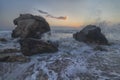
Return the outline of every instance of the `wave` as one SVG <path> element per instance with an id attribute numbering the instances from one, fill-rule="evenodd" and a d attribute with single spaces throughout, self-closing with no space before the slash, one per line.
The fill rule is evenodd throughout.
<path id="1" fill-rule="evenodd" d="M 39 80 L 43 79 L 56 80 L 104 80 L 108 79 L 113 80 L 119 80 L 120 78 L 120 54 L 120 42 L 115 40 L 120 40 L 117 36 L 117 38 L 113 35 L 118 35 L 118 32 L 117 32 L 112 29 L 111 29 L 113 32 L 105 30 L 105 32 L 104 32 L 108 39 L 114 39 L 114 43 L 111 44 L 111 46 L 102 46 L 104 45 L 99 46 L 94 44 L 94 45 L 91 44 L 89 45 L 82 42 L 79 42 L 73 39 L 72 36 L 73 33 L 77 31 L 73 30 L 71 31 L 55 30 L 51 31 L 51 35 L 45 34 L 42 39 L 46 40 L 50 40 L 55 41 L 59 44 L 59 50 L 58 52 L 49 54 L 49 53 L 35 55 L 30 57 L 30 62 L 22 63 L 17 62 L 13 63 L 0 63 L 0 68 L 2 69 L 0 72 L 0 79 L 5 80 L 29 80 Z M 0 33 L 0 37 L 6 38 L 9 41 L 6 43 L 0 43 L 0 50 L 10 48 L 20 48 L 19 43 L 18 45 L 17 40 L 13 40 L 10 35 L 11 33 L 11 31 L 1 31 Z M 103 49 L 103 51 L 98 49 L 101 48 Z M 111 32 L 111 36 L 109 36 L 110 34 Z"/>

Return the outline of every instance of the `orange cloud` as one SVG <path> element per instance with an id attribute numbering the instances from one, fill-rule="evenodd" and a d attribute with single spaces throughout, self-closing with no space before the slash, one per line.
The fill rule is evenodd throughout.
<path id="1" fill-rule="evenodd" d="M 40 13 L 46 15 L 46 17 L 51 18 L 62 20 L 66 20 L 68 18 L 65 16 L 61 16 L 57 17 L 52 15 L 47 12 L 40 10 L 36 10 Z"/>
<path id="2" fill-rule="evenodd" d="M 57 17 L 50 15 L 46 15 L 46 17 L 51 18 L 63 20 L 66 20 L 68 18 L 65 16 L 61 16 Z"/>

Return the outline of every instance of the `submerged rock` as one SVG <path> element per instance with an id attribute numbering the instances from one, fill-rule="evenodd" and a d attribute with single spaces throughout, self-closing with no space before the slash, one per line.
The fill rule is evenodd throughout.
<path id="1" fill-rule="evenodd" d="M 87 26 L 81 30 L 81 31 L 74 34 L 73 35 L 73 39 L 74 37 L 77 41 L 84 42 L 88 42 L 92 43 L 95 42 L 93 43 L 104 44 L 108 44 L 108 41 L 105 36 L 101 33 L 101 29 L 98 27 L 94 25 L 89 25 Z"/>
<path id="2" fill-rule="evenodd" d="M 50 31 L 50 29 L 49 25 L 46 20 L 42 17 L 40 16 L 36 16 L 29 14 L 20 14 L 20 16 L 13 21 L 16 26 L 17 24 L 17 27 L 13 30 L 12 35 L 13 38 L 19 38 L 17 37 L 24 38 L 29 38 L 27 37 L 34 38 L 39 38 L 42 36 L 40 35 L 46 32 Z"/>
<path id="3" fill-rule="evenodd" d="M 24 56 L 16 55 L 12 56 L 14 55 L 8 55 L 4 54 L 3 56 L 0 56 L 0 62 L 26 62 L 30 61 L 30 59 Z"/>
<path id="4" fill-rule="evenodd" d="M 20 52 L 20 50 L 16 48 L 8 48 L 6 49 L 0 50 L 0 53 L 15 53 Z"/>
<path id="5" fill-rule="evenodd" d="M 96 47 L 92 50 L 99 51 L 109 51 L 107 49 L 102 46 L 94 46 Z"/>
<path id="6" fill-rule="evenodd" d="M 53 44 L 49 42 L 45 42 L 41 40 L 37 39 L 28 38 L 26 39 L 20 40 L 21 50 L 24 55 L 28 56 L 40 53 L 52 53 L 58 51 L 58 48 Z"/>
<path id="7" fill-rule="evenodd" d="M 0 38 L 0 42 L 7 42 L 7 39 L 4 38 Z"/>
<path id="8" fill-rule="evenodd" d="M 0 54 L 0 62 L 1 62 L 8 61 L 6 60 L 10 57 L 8 56 L 1 56 Z"/>

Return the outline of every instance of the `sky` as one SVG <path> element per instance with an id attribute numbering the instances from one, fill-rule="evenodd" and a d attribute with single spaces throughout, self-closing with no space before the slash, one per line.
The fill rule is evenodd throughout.
<path id="1" fill-rule="evenodd" d="M 30 13 L 30 14 L 43 16 L 48 22 L 51 25 L 49 26 L 62 27 L 74 27 L 74 28 L 83 26 L 84 25 L 92 24 L 104 21 L 109 22 L 115 24 L 120 23 L 120 0 L 0 0 L 0 29 L 7 29 L 14 28 L 13 20 L 19 16 L 19 14 Z M 37 10 L 39 10 L 43 12 L 48 13 L 46 14 L 42 13 Z M 65 19 L 57 19 L 61 17 Z M 48 15 L 49 13 L 49 17 Z"/>

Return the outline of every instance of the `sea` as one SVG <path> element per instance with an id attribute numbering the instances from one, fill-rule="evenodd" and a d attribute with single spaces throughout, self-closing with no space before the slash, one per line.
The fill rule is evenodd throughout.
<path id="1" fill-rule="evenodd" d="M 81 30 L 82 29 L 51 29 L 51 35 L 44 34 L 42 39 L 45 40 L 50 40 L 59 44 L 58 51 L 59 52 L 53 53 L 47 53 L 34 55 L 29 57 L 31 61 L 27 62 L 0 62 L 0 80 L 120 80 L 120 34 L 120 28 L 118 27 L 101 27 L 102 31 L 102 32 L 107 38 L 110 44 L 111 45 L 102 45 L 92 44 L 88 44 L 81 42 L 79 42 L 74 39 L 73 38 L 73 34 Z M 11 30 L 3 31 L 4 30 L 0 31 L 0 38 L 4 38 L 7 39 L 7 42 L 0 42 L 0 51 L 7 49 L 20 49 L 20 46 L 16 39 L 11 38 Z M 13 54 L 19 55 L 21 54 L 22 56 L 21 52 L 18 52 Z M 103 50 L 96 49 L 96 47 L 101 47 Z M 14 53 L 10 53 L 8 54 L 12 54 Z"/>

